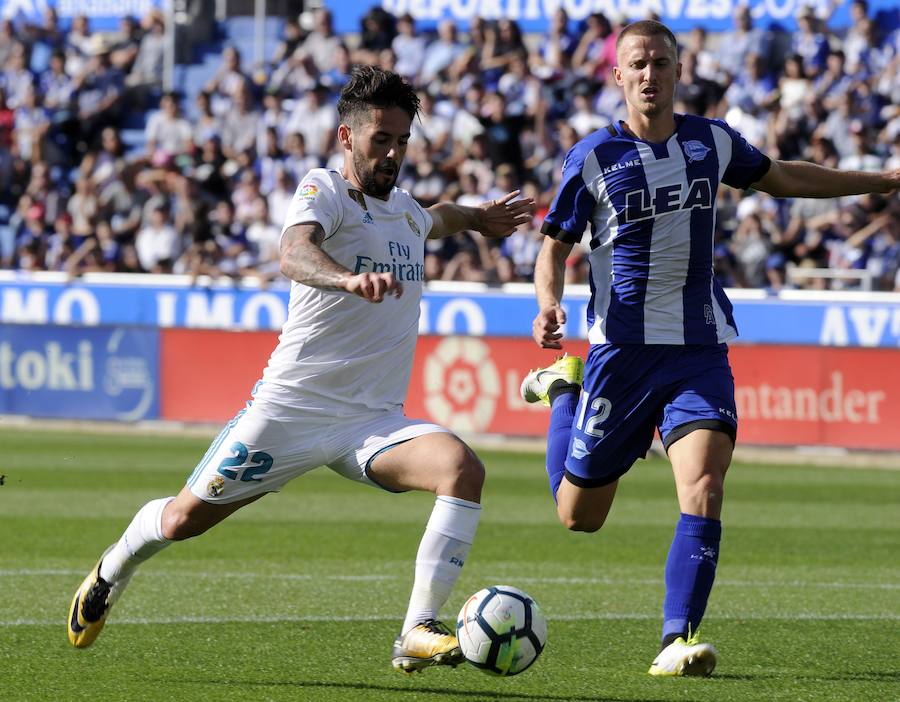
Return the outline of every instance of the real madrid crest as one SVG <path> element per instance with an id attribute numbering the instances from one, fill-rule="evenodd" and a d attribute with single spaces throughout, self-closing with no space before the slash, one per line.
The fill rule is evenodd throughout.
<path id="1" fill-rule="evenodd" d="M 417 236 L 421 237 L 421 231 L 419 227 L 415 221 L 411 213 L 407 212 L 405 214 L 407 222 L 412 230 Z"/>
<path id="2" fill-rule="evenodd" d="M 209 496 L 214 498 L 219 496 L 224 492 L 225 480 L 222 476 L 217 475 L 210 480 L 207 486 L 207 493 Z"/>

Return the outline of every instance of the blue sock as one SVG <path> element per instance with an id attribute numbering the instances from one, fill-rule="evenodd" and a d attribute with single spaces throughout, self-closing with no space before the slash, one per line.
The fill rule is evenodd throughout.
<path id="1" fill-rule="evenodd" d="M 676 636 L 696 632 L 705 611 L 714 580 L 718 557 L 721 528 L 720 520 L 681 513 L 668 555 L 665 570 L 666 593 L 663 608 L 664 620 L 662 634 L 663 641 Z"/>
<path id="2" fill-rule="evenodd" d="M 577 404 L 579 396 L 579 392 L 561 392 L 552 399 L 550 423 L 548 430 L 546 458 L 546 468 L 550 484 L 551 493 L 556 501 L 556 494 L 565 472 L 565 462 L 568 452 L 568 447 Z"/>

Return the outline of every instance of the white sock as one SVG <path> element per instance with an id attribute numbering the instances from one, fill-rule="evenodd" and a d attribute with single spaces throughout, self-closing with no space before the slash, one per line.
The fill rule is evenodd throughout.
<path id="1" fill-rule="evenodd" d="M 120 580 L 130 578 L 136 567 L 169 545 L 171 541 L 163 537 L 161 524 L 164 507 L 175 497 L 167 497 L 150 501 L 138 511 L 120 539 L 103 558 L 100 570 L 100 576 L 109 583 L 113 584 Z"/>
<path id="2" fill-rule="evenodd" d="M 437 618 L 437 613 L 448 598 L 452 589 L 458 578 L 474 538 L 481 512 L 481 504 L 449 496 L 438 496 L 417 553 L 414 583 L 406 616 L 401 632 L 403 634 L 421 622 Z"/>

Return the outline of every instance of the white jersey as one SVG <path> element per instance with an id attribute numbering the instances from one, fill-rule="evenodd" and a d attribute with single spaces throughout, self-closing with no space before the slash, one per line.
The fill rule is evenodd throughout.
<path id="1" fill-rule="evenodd" d="M 280 413 L 293 411 L 326 411 L 332 416 L 349 416 L 376 410 L 400 410 L 406 396 L 417 336 L 420 302 L 423 287 L 425 241 L 433 223 L 430 214 L 405 191 L 394 187 L 387 201 L 365 195 L 334 170 L 314 169 L 301 180 L 290 205 L 282 233 L 295 224 L 318 222 L 326 233 L 321 248 L 337 262 L 355 274 L 366 272 L 392 272 L 404 286 L 401 298 L 390 296 L 380 303 L 372 303 L 348 292 L 319 289 L 295 282 L 291 286 L 288 317 L 254 398 L 274 407 Z"/>

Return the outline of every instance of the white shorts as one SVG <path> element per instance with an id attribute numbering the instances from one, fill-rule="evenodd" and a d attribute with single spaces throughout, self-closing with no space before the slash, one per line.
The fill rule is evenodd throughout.
<path id="1" fill-rule="evenodd" d="M 365 484 L 381 487 L 367 475 L 368 466 L 378 454 L 396 445 L 425 434 L 449 431 L 438 425 L 408 418 L 399 412 L 380 412 L 348 418 L 308 413 L 289 419 L 272 417 L 261 403 L 255 402 L 243 410 L 225 426 L 187 480 L 187 485 L 195 496 L 206 502 L 224 504 L 242 500 L 267 492 L 278 491 L 290 480 L 323 465 L 345 477 Z"/>

